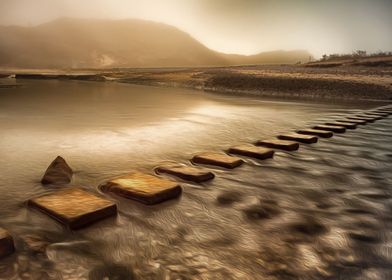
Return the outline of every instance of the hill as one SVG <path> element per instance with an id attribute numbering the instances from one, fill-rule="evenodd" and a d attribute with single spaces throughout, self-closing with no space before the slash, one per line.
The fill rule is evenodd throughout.
<path id="1" fill-rule="evenodd" d="M 48 23 L 33 27 L 5 26 L 0 27 L 0 67 L 35 68 L 103 68 L 126 67 L 179 67 L 222 66 L 248 64 L 293 63 L 308 61 L 309 53 L 305 51 L 277 51 L 248 56 L 223 54 L 209 49 L 186 33 L 172 26 L 160 23 L 135 19 L 123 20 L 95 20 L 63 18 Z"/>

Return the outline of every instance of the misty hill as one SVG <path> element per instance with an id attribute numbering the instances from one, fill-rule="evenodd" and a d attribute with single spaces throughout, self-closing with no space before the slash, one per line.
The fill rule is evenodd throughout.
<path id="1" fill-rule="evenodd" d="M 249 56 L 223 54 L 209 49 L 186 33 L 174 27 L 165 24 L 135 19 L 127 20 L 102 20 L 68 19 L 64 18 L 48 23 L 33 27 L 4 26 L 0 28 L 0 67 L 36 68 L 95 68 L 118 67 L 159 67 L 182 66 L 221 66 L 245 64 L 287 63 L 306 62 L 310 54 L 305 51 L 280 51 L 270 52 Z"/>

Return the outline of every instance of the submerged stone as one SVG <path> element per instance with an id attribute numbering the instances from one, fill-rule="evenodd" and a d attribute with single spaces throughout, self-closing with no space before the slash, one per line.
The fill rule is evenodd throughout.
<path id="1" fill-rule="evenodd" d="M 235 154 L 254 158 L 263 160 L 268 158 L 272 158 L 274 154 L 274 151 L 270 149 L 262 147 L 258 147 L 253 145 L 247 144 L 243 144 L 245 145 L 241 145 L 229 148 L 228 152 L 232 154 Z"/>
<path id="2" fill-rule="evenodd" d="M 355 129 L 357 126 L 357 124 L 355 123 L 339 121 L 335 121 L 337 122 L 327 122 L 326 125 L 333 126 L 344 127 L 348 129 Z"/>
<path id="3" fill-rule="evenodd" d="M 316 136 L 300 134 L 296 133 L 292 133 L 290 134 L 286 134 L 277 136 L 278 139 L 285 140 L 289 140 L 308 144 L 315 143 L 319 140 L 318 139 Z"/>
<path id="4" fill-rule="evenodd" d="M 11 254 L 15 251 L 14 242 L 12 237 L 5 229 L 1 228 L 0 229 L 0 258 L 6 257 L 7 256 Z"/>
<path id="5" fill-rule="evenodd" d="M 164 173 L 178 177 L 184 180 L 199 183 L 207 181 L 213 179 L 215 176 L 212 172 L 199 168 L 189 166 L 175 165 L 170 165 L 166 166 L 161 166 L 156 168 L 157 173 Z"/>
<path id="6" fill-rule="evenodd" d="M 346 128 L 342 126 L 325 125 L 317 125 L 312 128 L 314 129 L 322 130 L 329 131 L 330 131 L 338 133 L 344 133 L 346 130 Z"/>
<path id="7" fill-rule="evenodd" d="M 117 212 L 117 208 L 116 204 L 106 199 L 101 198 L 91 193 L 75 187 L 28 200 L 29 205 L 36 208 L 72 229 L 77 229 L 97 221 L 116 214 Z"/>
<path id="8" fill-rule="evenodd" d="M 307 135 L 314 135 L 325 138 L 329 138 L 333 136 L 333 133 L 330 131 L 321 130 L 313 129 L 306 129 L 302 130 L 298 130 L 297 133 Z"/>
<path id="9" fill-rule="evenodd" d="M 57 156 L 55 160 L 50 164 L 41 180 L 42 185 L 43 184 L 63 184 L 70 183 L 72 178 L 73 172 L 72 170 L 66 162 L 61 156 Z"/>
<path id="10" fill-rule="evenodd" d="M 120 196 L 138 201 L 145 204 L 154 204 L 178 197 L 181 193 L 182 189 L 178 183 L 151 175 L 138 172 L 136 172 L 114 179 L 102 185 L 101 187 L 103 191 L 110 192 Z"/>
<path id="11" fill-rule="evenodd" d="M 262 146 L 270 148 L 280 149 L 282 150 L 291 151 L 298 150 L 299 146 L 299 144 L 295 142 L 286 140 L 268 139 L 270 140 L 261 140 L 257 141 L 256 145 L 258 146 Z"/>
<path id="12" fill-rule="evenodd" d="M 196 155 L 192 158 L 192 162 L 199 164 L 203 164 L 217 166 L 225 168 L 232 169 L 239 166 L 243 163 L 243 160 L 237 157 L 231 156 L 226 154 L 215 152 L 208 152 L 210 153 L 205 153 L 197 155 Z"/>

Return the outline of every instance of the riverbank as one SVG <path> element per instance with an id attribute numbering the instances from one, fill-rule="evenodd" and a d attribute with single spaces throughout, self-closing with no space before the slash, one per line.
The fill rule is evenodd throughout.
<path id="1" fill-rule="evenodd" d="M 264 65 L 262 66 L 242 66 L 207 68 L 148 68 L 130 69 L 110 69 L 98 70 L 94 69 L 76 70 L 2 70 L 0 74 L 15 74 L 16 78 L 45 79 L 66 79 L 96 81 L 114 81 L 126 83 L 169 87 L 192 88 L 206 91 L 239 94 L 249 94 L 268 97 L 311 99 L 337 99 L 392 100 L 392 67 L 365 67 L 359 66 L 319 67 L 309 67 L 305 65 Z"/>

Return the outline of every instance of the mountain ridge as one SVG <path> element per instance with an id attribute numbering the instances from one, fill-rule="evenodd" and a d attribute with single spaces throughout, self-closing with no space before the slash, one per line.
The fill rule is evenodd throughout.
<path id="1" fill-rule="evenodd" d="M 176 27 L 158 22 L 136 19 L 112 20 L 62 18 L 33 27 L 9 26 L 0 26 L 0 67 L 33 68 L 96 68 L 149 67 L 198 67 L 221 66 L 252 64 L 289 64 L 307 61 L 310 55 L 307 51 L 302 50 L 286 51 L 281 50 L 250 55 L 225 54 L 210 49 L 195 39 L 189 34 Z"/>

